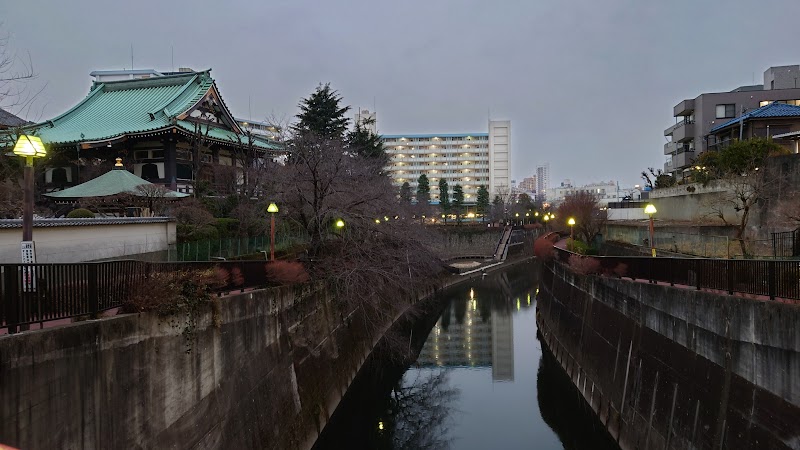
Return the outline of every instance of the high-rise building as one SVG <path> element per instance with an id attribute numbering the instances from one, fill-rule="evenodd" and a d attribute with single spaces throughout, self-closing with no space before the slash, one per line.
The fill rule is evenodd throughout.
<path id="1" fill-rule="evenodd" d="M 524 191 L 529 192 L 536 192 L 538 188 L 537 183 L 537 175 L 532 175 L 534 176 L 524 178 L 519 184 L 519 188 Z"/>
<path id="2" fill-rule="evenodd" d="M 432 202 L 439 200 L 438 183 L 440 179 L 446 179 L 452 192 L 453 185 L 462 185 L 466 203 L 475 203 L 479 186 L 486 186 L 492 198 L 502 192 L 510 190 L 511 121 L 489 121 L 488 132 L 445 134 L 394 134 L 381 136 L 387 153 L 391 159 L 390 174 L 398 186 L 408 181 L 415 193 L 419 176 L 424 173 L 430 181 Z"/>
<path id="3" fill-rule="evenodd" d="M 677 122 L 665 130 L 664 135 L 669 140 L 664 146 L 664 153 L 667 158 L 663 172 L 670 173 L 678 179 L 682 179 L 685 172 L 690 171 L 694 161 L 700 154 L 709 149 L 707 137 L 712 129 L 746 113 L 774 102 L 800 106 L 800 65 L 771 67 L 763 73 L 763 84 L 757 85 L 742 86 L 728 92 L 704 93 L 692 99 L 683 100 L 673 108 L 673 114 Z M 779 134 L 783 131 L 776 128 L 770 132 L 770 136 Z"/>
<path id="4" fill-rule="evenodd" d="M 549 163 L 544 164 L 546 165 L 538 166 L 536 170 L 537 172 L 536 178 L 537 184 L 537 199 L 544 202 L 547 198 L 547 191 L 549 188 Z"/>
<path id="5" fill-rule="evenodd" d="M 364 129 L 369 130 L 373 134 L 377 134 L 377 125 L 376 112 L 365 109 L 358 109 L 354 116 L 354 124 L 360 125 Z"/>

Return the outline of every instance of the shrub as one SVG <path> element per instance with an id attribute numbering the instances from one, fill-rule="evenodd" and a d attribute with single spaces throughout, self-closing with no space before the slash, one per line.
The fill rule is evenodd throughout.
<path id="1" fill-rule="evenodd" d="M 67 214 L 66 218 L 94 218 L 95 214 L 91 211 L 87 209 L 83 208 L 79 208 L 71 211 Z"/>
<path id="2" fill-rule="evenodd" d="M 581 275 L 588 275 L 595 274 L 600 272 L 601 265 L 600 261 L 595 258 L 576 255 L 571 255 L 569 258 L 569 267 L 575 272 Z"/>
<path id="3" fill-rule="evenodd" d="M 198 226 L 186 224 L 177 224 L 176 228 L 177 238 L 179 242 L 189 242 L 198 241 L 215 240 L 219 238 L 219 233 L 217 228 L 212 225 L 206 225 Z"/>
<path id="4" fill-rule="evenodd" d="M 221 238 L 225 238 L 239 234 L 238 232 L 240 221 L 236 219 L 228 218 L 216 218 L 214 225 L 217 228 L 219 237 Z"/>
<path id="5" fill-rule="evenodd" d="M 186 341 L 187 353 L 191 352 L 198 319 L 203 305 L 212 304 L 212 319 L 216 327 L 219 325 L 219 306 L 213 304 L 214 300 L 213 293 L 215 289 L 225 285 L 221 272 L 211 269 L 197 271 L 187 270 L 181 270 L 173 272 L 153 272 L 146 282 L 134 287 L 129 299 L 122 307 L 123 312 L 154 312 L 162 317 L 168 318 L 170 324 L 177 327 L 182 327 L 182 333 Z"/>
<path id="6" fill-rule="evenodd" d="M 551 261 L 554 257 L 554 251 L 553 246 L 558 239 L 558 235 L 554 233 L 550 233 L 537 239 L 534 243 L 534 254 L 536 258 L 544 262 Z"/>

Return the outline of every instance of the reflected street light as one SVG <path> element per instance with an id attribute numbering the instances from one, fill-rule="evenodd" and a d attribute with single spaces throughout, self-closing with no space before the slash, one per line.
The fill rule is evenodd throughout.
<path id="1" fill-rule="evenodd" d="M 275 260 L 275 216 L 277 212 L 278 214 L 279 209 L 275 202 L 271 202 L 267 208 L 267 212 L 270 213 L 271 219 L 271 231 L 270 233 L 271 237 L 270 258 L 271 262 Z"/>
<path id="2" fill-rule="evenodd" d="M 652 257 L 656 257 L 656 251 L 654 243 L 654 223 L 653 216 L 657 211 L 656 207 L 652 203 L 645 206 L 644 212 L 649 215 L 649 235 L 650 239 L 651 253 Z"/>

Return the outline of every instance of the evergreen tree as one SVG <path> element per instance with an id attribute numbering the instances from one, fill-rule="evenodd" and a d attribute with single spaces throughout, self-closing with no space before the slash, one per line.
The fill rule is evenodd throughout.
<path id="1" fill-rule="evenodd" d="M 440 178 L 438 185 L 439 187 L 439 201 L 442 212 L 446 215 L 450 212 L 451 206 L 449 191 L 449 187 L 447 182 L 444 178 Z"/>
<path id="2" fill-rule="evenodd" d="M 461 222 L 463 210 L 462 209 L 464 202 L 464 194 L 462 186 L 460 184 L 456 184 L 453 189 L 453 196 L 452 207 L 459 223 Z"/>
<path id="3" fill-rule="evenodd" d="M 412 198 L 412 193 L 410 185 L 408 182 L 404 182 L 401 187 L 400 190 L 400 198 L 402 202 L 406 203 L 410 203 Z"/>
<path id="4" fill-rule="evenodd" d="M 341 97 L 337 91 L 331 89 L 329 83 L 319 85 L 313 93 L 307 98 L 302 99 L 298 106 L 301 111 L 296 117 L 299 121 L 291 129 L 297 134 L 306 134 L 310 133 L 319 138 L 325 139 L 344 140 L 349 120 L 344 115 L 350 110 L 349 106 L 340 107 Z"/>
<path id="5" fill-rule="evenodd" d="M 419 176 L 418 181 L 417 191 L 416 193 L 417 203 L 421 205 L 427 205 L 430 201 L 430 188 L 429 181 L 426 175 L 423 174 Z"/>
<path id="6" fill-rule="evenodd" d="M 483 185 L 478 188 L 477 195 L 476 204 L 477 213 L 482 216 L 482 217 L 485 222 L 485 217 L 489 210 L 489 193 L 487 187 Z"/>
<path id="7" fill-rule="evenodd" d="M 386 153 L 380 137 L 370 131 L 370 129 L 364 126 L 366 124 L 356 123 L 354 129 L 347 135 L 348 147 L 353 153 L 366 158 L 379 158 L 388 164 L 388 157 Z"/>

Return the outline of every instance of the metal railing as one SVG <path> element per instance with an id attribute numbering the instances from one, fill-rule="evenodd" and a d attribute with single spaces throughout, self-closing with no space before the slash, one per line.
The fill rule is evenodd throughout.
<path id="1" fill-rule="evenodd" d="M 771 233 L 773 256 L 777 258 L 793 258 L 800 257 L 800 228 L 793 231 L 776 233 Z"/>
<path id="2" fill-rule="evenodd" d="M 698 289 L 708 289 L 725 291 L 729 294 L 740 293 L 767 297 L 771 299 L 779 298 L 788 299 L 800 299 L 800 262 L 789 260 L 743 260 L 688 258 L 619 257 L 614 256 L 590 256 L 599 261 L 598 272 L 638 280 L 668 283 L 672 286 L 678 285 Z M 568 266 L 570 256 L 578 254 L 559 248 L 555 248 L 557 260 Z"/>
<path id="3" fill-rule="evenodd" d="M 134 294 L 152 287 L 153 273 L 176 276 L 181 272 L 214 269 L 217 284 L 212 291 L 217 294 L 250 288 L 268 286 L 267 261 L 232 261 L 210 262 L 156 263 L 140 261 L 124 260 L 101 262 L 29 264 L 0 264 L 0 331 L 7 328 L 9 333 L 14 333 L 21 326 L 83 316 L 95 318 L 102 312 L 123 306 Z"/>

